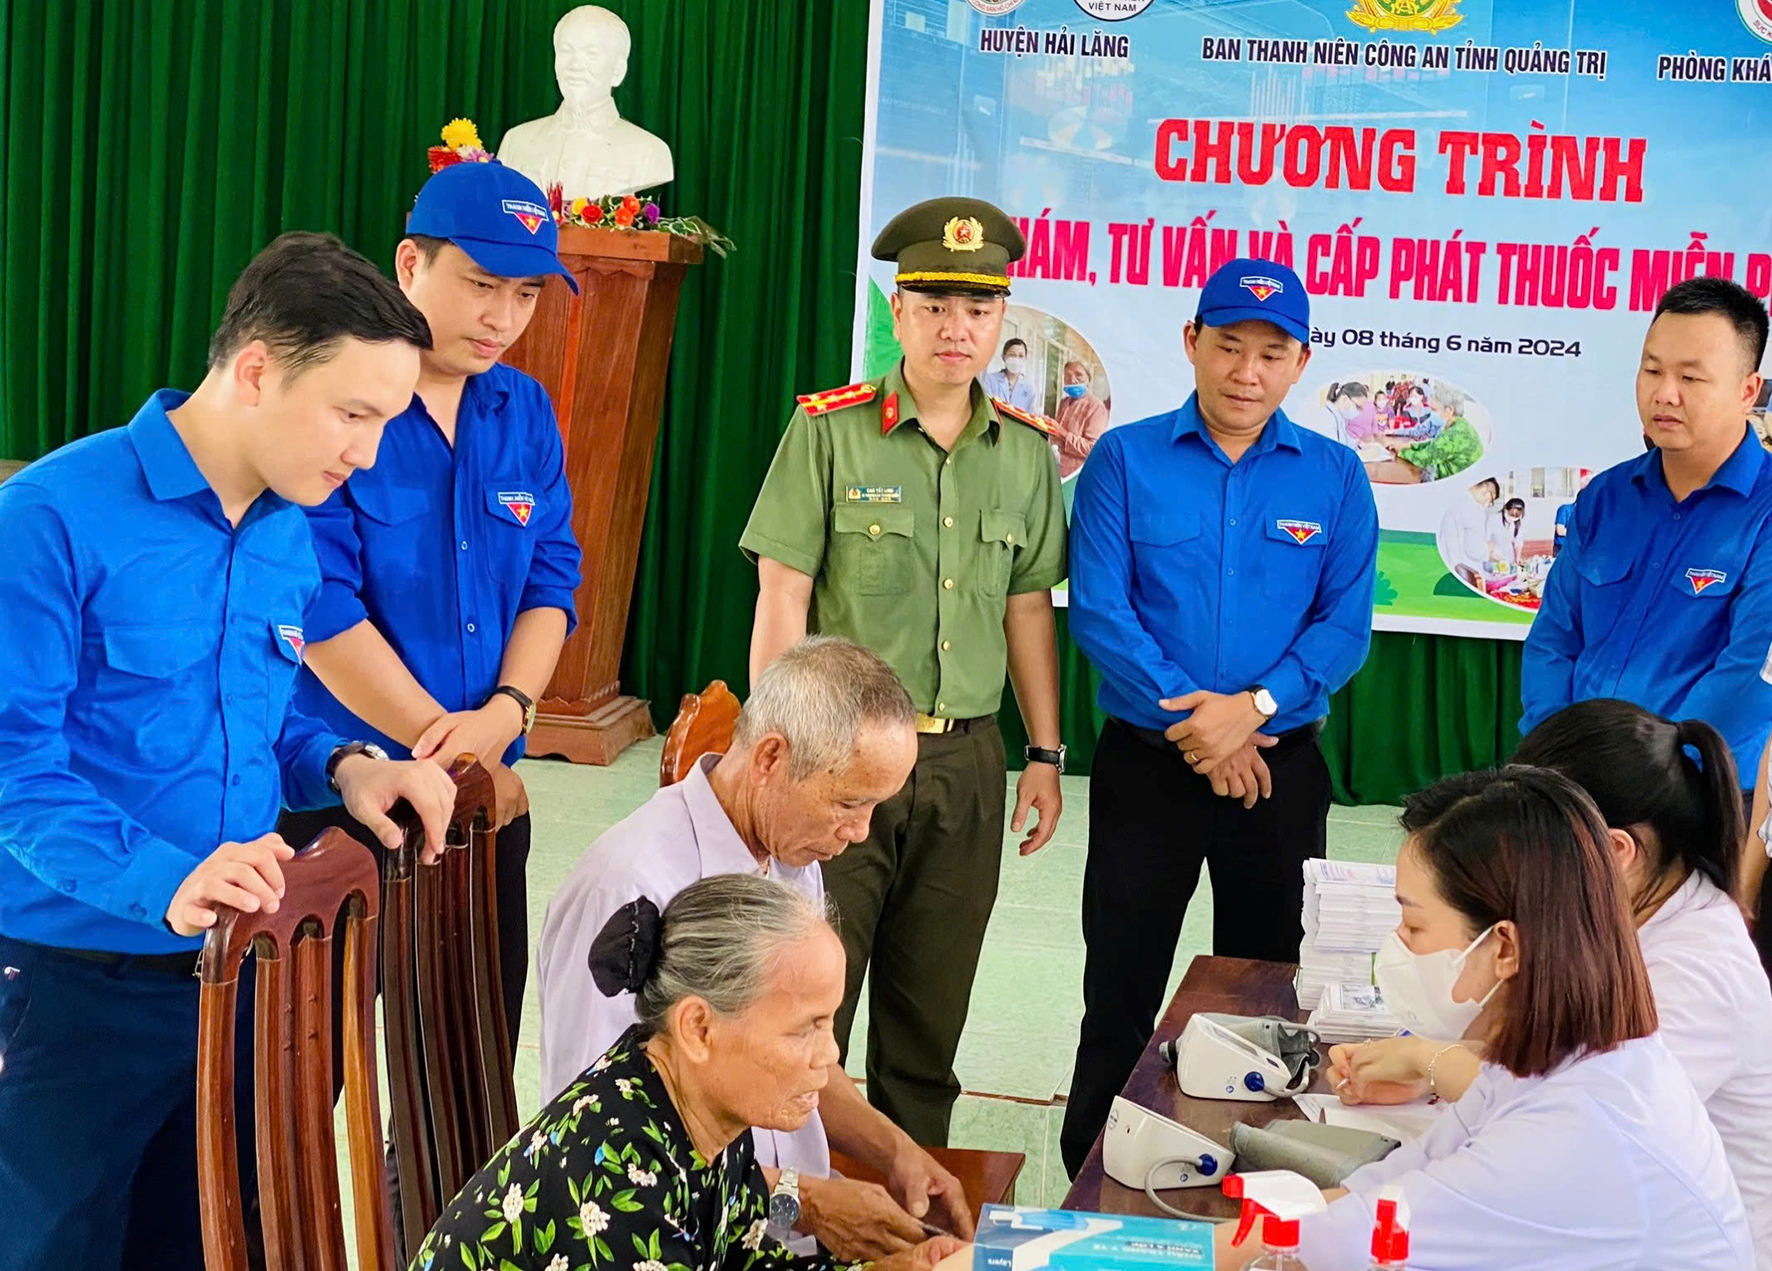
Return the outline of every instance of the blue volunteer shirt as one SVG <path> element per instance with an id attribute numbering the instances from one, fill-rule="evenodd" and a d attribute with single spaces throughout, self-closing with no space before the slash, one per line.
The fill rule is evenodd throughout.
<path id="1" fill-rule="evenodd" d="M 499 364 L 465 382 L 452 447 L 419 399 L 387 424 L 374 467 L 357 473 L 324 504 L 308 511 L 324 582 L 306 617 L 309 641 L 325 641 L 369 619 L 416 679 L 448 711 L 479 708 L 498 684 L 502 657 L 518 613 L 537 608 L 559 608 L 575 627 L 573 594 L 580 580 L 580 550 L 571 530 L 571 495 L 564 471 L 563 448 L 551 402 L 538 381 Z M 302 671 L 297 706 L 349 734 L 374 740 L 399 758 L 410 755 L 407 746 L 370 728 L 339 703 L 310 670 Z M 508 765 L 522 756 L 526 739 L 520 736 L 503 757 Z"/>
<path id="2" fill-rule="evenodd" d="M 1161 730 L 1181 717 L 1156 703 L 1199 689 L 1231 694 L 1261 684 L 1273 694 L 1280 711 L 1266 731 L 1279 734 L 1325 716 L 1330 693 L 1346 682 L 1363 662 L 1369 644 L 1378 528 L 1374 497 L 1355 452 L 1275 414 L 1255 444 L 1234 465 L 1206 431 L 1192 396 L 1179 410 L 1104 432 L 1078 478 L 1071 528 L 1070 632 L 1103 678 L 1097 701 L 1101 711 L 1138 726 Z"/>
<path id="3" fill-rule="evenodd" d="M 1765 679 L 1772 633 L 1772 464 L 1751 428 L 1708 484 L 1677 504 L 1664 478 L 1658 449 L 1602 472 L 1579 497 L 1523 652 L 1523 732 L 1577 700 L 1622 698 L 1669 718 L 1701 718 L 1716 727 L 1732 748 L 1744 789 L 1752 787 L 1772 719 L 1772 688 Z"/>
<path id="4" fill-rule="evenodd" d="M 336 802 L 323 770 L 340 736 L 289 709 L 303 640 L 303 612 L 321 581 L 305 519 L 296 507 L 266 491 L 234 529 L 166 414 L 189 395 L 168 390 L 153 395 L 127 427 L 90 436 L 52 454 L 0 485 L 0 615 L 0 935 L 46 945 L 139 954 L 196 950 L 201 939 L 176 937 L 164 924 L 164 913 L 181 881 L 222 842 L 250 840 L 273 830 L 282 804 L 308 809 Z"/>

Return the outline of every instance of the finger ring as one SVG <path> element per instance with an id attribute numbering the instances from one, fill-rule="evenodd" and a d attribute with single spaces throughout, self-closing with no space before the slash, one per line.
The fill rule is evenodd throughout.
<path id="1" fill-rule="evenodd" d="M 1195 752 L 1186 752 L 1184 755 L 1184 759 L 1187 763 L 1192 764 L 1196 762 L 1197 756 Z"/>

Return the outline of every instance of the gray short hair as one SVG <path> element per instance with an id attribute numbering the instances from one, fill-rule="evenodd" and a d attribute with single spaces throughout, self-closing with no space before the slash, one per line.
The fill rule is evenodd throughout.
<path id="1" fill-rule="evenodd" d="M 914 725 L 917 710 L 893 670 L 873 652 L 839 636 L 807 636 L 784 652 L 761 673 L 735 727 L 734 749 L 748 749 L 773 732 L 785 737 L 790 747 L 790 777 L 799 781 L 817 772 L 838 769 L 850 760 L 857 732 L 865 725 Z"/>
<path id="2" fill-rule="evenodd" d="M 822 928 L 829 931 L 832 917 L 829 901 L 822 904 L 800 890 L 757 875 L 729 874 L 698 880 L 679 893 L 663 910 L 658 958 L 636 997 L 637 1018 L 649 1033 L 661 1032 L 671 1011 L 685 998 L 700 997 L 720 1016 L 742 1014 L 764 995 L 779 955 Z"/>

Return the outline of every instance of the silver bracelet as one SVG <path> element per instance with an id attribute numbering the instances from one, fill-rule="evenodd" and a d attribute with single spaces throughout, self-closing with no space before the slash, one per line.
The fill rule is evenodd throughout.
<path id="1" fill-rule="evenodd" d="M 1451 1050 L 1458 1048 L 1459 1043 L 1452 1043 L 1443 1048 L 1433 1056 L 1427 1068 L 1427 1078 L 1429 1082 L 1430 1091 L 1437 1099 L 1438 1095 L 1436 1080 L 1436 1070 L 1437 1064 L 1442 1057 Z"/>

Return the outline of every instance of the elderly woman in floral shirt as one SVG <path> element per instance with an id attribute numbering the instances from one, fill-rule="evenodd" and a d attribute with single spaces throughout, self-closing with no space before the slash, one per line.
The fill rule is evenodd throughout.
<path id="1" fill-rule="evenodd" d="M 756 875 L 705 878 L 680 892 L 662 914 L 644 898 L 616 913 L 589 954 L 596 984 L 603 993 L 635 992 L 640 1021 L 488 1162 L 443 1212 L 412 1263 L 415 1271 L 842 1271 L 844 1265 L 826 1257 L 796 1257 L 781 1246 L 790 1231 L 770 1225 L 771 1199 L 753 1155 L 750 1126 L 795 1130 L 812 1115 L 837 1052 L 831 1025 L 844 991 L 844 950 L 822 912 L 803 894 Z M 950 1237 L 938 1237 L 872 1265 L 879 1271 L 927 1271 L 962 1245 Z M 778 1220 L 795 1211 L 778 1188 Z"/>

